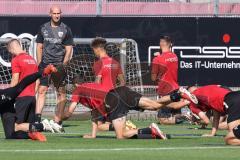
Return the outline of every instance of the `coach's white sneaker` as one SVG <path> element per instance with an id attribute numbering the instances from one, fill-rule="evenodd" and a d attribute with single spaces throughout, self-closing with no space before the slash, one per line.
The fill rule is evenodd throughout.
<path id="1" fill-rule="evenodd" d="M 51 125 L 48 120 L 49 119 L 44 119 L 41 123 L 43 124 L 44 130 L 44 131 L 48 131 L 54 133 L 55 133 Z"/>
<path id="2" fill-rule="evenodd" d="M 152 123 L 150 126 L 150 127 L 152 131 L 152 135 L 156 138 L 160 138 L 164 140 L 168 139 L 167 138 L 165 134 L 161 131 L 156 123 Z"/>
<path id="3" fill-rule="evenodd" d="M 56 123 L 52 120 L 50 120 L 50 124 L 52 128 L 53 128 L 55 132 L 60 133 L 64 133 L 65 132 L 63 127 L 57 123 Z"/>
<path id="4" fill-rule="evenodd" d="M 196 96 L 193 94 L 192 94 L 186 89 L 182 87 L 180 87 L 179 90 L 181 94 L 182 98 L 186 99 L 194 103 L 194 104 L 198 104 L 198 100 Z"/>

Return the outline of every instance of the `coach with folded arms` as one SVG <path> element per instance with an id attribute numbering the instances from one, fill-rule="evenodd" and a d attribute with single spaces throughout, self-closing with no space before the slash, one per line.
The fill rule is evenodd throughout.
<path id="1" fill-rule="evenodd" d="M 54 64 L 52 65 L 58 66 L 67 64 L 70 59 L 72 52 L 73 38 L 71 30 L 68 26 L 61 21 L 61 10 L 58 6 L 54 6 L 50 8 L 50 14 L 49 12 L 51 18 L 50 22 L 48 22 L 40 26 L 37 36 L 36 43 L 37 41 L 37 61 L 39 65 L 40 70 L 49 64 Z M 57 77 L 55 80 L 55 82 L 57 78 L 58 82 L 56 84 L 54 81 L 54 76 L 51 77 L 53 81 L 57 91 L 57 106 L 54 121 L 51 120 L 50 123 L 55 131 L 56 132 L 61 132 L 63 129 L 61 125 L 61 116 L 63 112 L 66 101 L 66 93 L 64 79 L 65 79 L 65 75 L 61 73 L 56 73 Z M 38 90 L 37 104 L 36 111 L 36 117 L 35 121 L 40 122 L 41 120 L 41 116 L 42 110 L 44 106 L 46 95 L 48 89 L 49 83 L 49 79 L 46 77 L 40 79 L 40 84 Z"/>

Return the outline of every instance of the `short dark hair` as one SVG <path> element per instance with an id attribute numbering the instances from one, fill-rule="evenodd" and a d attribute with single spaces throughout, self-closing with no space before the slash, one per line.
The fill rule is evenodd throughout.
<path id="1" fill-rule="evenodd" d="M 104 49 L 107 43 L 106 39 L 105 39 L 101 37 L 98 37 L 94 39 L 93 40 L 91 43 L 91 47 L 94 48 L 103 48 Z"/>
<path id="2" fill-rule="evenodd" d="M 163 40 L 164 40 L 168 43 L 172 43 L 172 39 L 168 36 L 164 35 L 165 36 L 160 36 L 160 41 Z"/>
<path id="3" fill-rule="evenodd" d="M 16 42 L 20 45 L 21 45 L 20 41 L 18 39 L 14 38 L 10 39 L 7 43 L 7 49 L 10 47 L 11 43 Z"/>

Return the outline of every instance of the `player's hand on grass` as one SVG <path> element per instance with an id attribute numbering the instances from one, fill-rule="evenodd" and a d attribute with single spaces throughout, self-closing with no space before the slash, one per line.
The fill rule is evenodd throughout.
<path id="1" fill-rule="evenodd" d="M 215 135 L 216 134 L 208 133 L 207 134 L 203 134 L 202 137 L 214 137 Z"/>
<path id="2" fill-rule="evenodd" d="M 95 137 L 94 137 L 90 134 L 86 134 L 82 136 L 84 137 L 82 138 L 89 138 L 87 139 L 97 138 Z"/>

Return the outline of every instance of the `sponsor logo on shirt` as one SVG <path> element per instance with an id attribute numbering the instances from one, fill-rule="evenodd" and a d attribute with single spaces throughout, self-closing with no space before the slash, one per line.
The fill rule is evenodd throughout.
<path id="1" fill-rule="evenodd" d="M 240 58 L 240 47 L 236 47 L 232 46 L 229 47 L 225 46 L 173 46 L 172 49 L 173 53 L 174 52 L 180 53 L 180 57 L 183 58 L 195 58 L 202 59 L 211 58 L 215 59 L 232 58 Z M 148 51 L 149 58 L 151 58 L 151 55 L 155 52 L 153 51 L 158 50 L 161 48 L 158 46 L 149 46 Z"/>
<path id="2" fill-rule="evenodd" d="M 49 42 L 50 43 L 55 43 L 53 44 L 60 43 L 63 41 L 59 38 L 44 38 L 44 40 Z"/>
<path id="3" fill-rule="evenodd" d="M 35 60 L 29 59 L 25 59 L 22 61 L 28 64 L 36 64 Z"/>
<path id="4" fill-rule="evenodd" d="M 165 59 L 165 62 L 177 62 L 178 60 L 178 58 L 176 57 L 172 57 L 174 58 L 169 58 Z"/>
<path id="5" fill-rule="evenodd" d="M 48 36 L 48 31 L 46 30 L 43 31 L 44 36 Z"/>
<path id="6" fill-rule="evenodd" d="M 118 68 L 118 65 L 116 64 L 106 64 L 102 67 L 107 68 Z"/>

